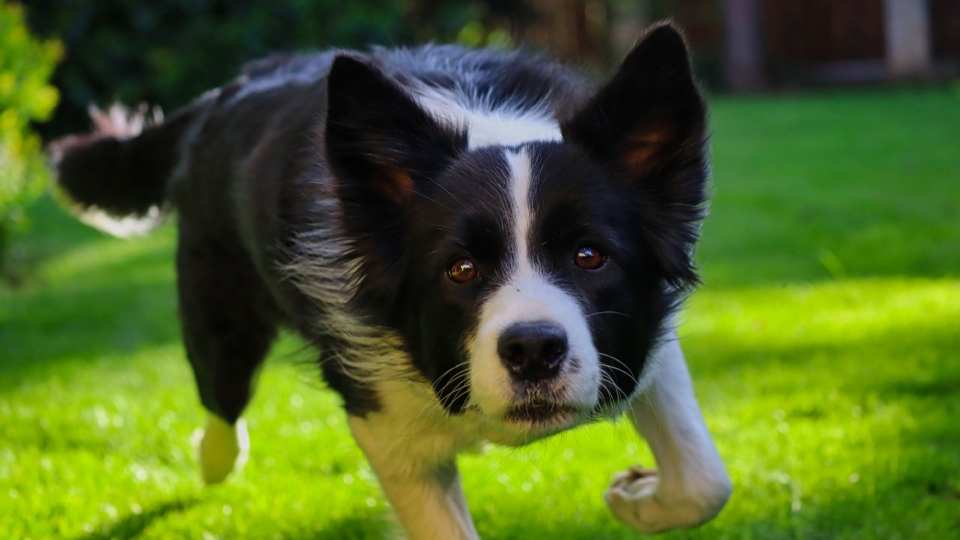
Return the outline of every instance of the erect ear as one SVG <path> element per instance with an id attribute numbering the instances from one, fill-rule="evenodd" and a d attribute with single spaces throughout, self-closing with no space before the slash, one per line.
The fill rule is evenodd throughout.
<path id="1" fill-rule="evenodd" d="M 670 24 L 661 24 L 649 31 L 626 57 L 615 75 L 570 119 L 561 125 L 564 138 L 580 145 L 599 157 L 613 159 L 635 181 L 664 168 L 688 142 L 701 142 L 705 127 L 705 108 L 692 76 L 688 50 L 680 33 Z"/>
<path id="2" fill-rule="evenodd" d="M 677 286 L 697 280 L 691 260 L 692 245 L 697 239 L 697 223 L 702 217 L 707 175 L 706 154 L 706 113 L 704 104 L 692 75 L 688 49 L 679 31 L 669 24 L 660 24 L 651 29 L 625 58 L 615 75 L 571 118 L 560 125 L 564 139 L 582 147 L 595 157 L 611 165 L 645 194 L 644 223 L 650 242 L 670 281 Z"/>
<path id="3" fill-rule="evenodd" d="M 343 53 L 335 58 L 328 76 L 328 104 L 325 136 L 326 156 L 337 180 L 338 193 L 345 204 L 384 209 L 401 205 L 416 191 L 423 180 L 439 173 L 465 145 L 465 135 L 437 123 L 394 81 L 362 57 Z"/>

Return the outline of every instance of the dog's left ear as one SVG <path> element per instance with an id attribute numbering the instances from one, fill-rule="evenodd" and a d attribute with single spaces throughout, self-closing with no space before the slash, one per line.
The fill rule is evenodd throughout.
<path id="1" fill-rule="evenodd" d="M 696 277 L 691 259 L 692 245 L 697 239 L 697 222 L 702 218 L 707 174 L 706 153 L 706 109 L 692 75 L 688 49 L 680 32 L 668 23 L 652 28 L 625 58 L 615 75 L 571 118 L 560 125 L 564 139 L 577 145 L 612 166 L 645 194 L 644 200 L 650 204 L 642 214 L 650 243 L 669 280 L 676 285 L 694 282 Z"/>

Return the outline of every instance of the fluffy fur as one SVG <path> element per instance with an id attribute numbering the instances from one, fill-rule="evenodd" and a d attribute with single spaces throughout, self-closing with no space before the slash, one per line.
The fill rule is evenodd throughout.
<path id="1" fill-rule="evenodd" d="M 662 478 L 645 472 L 618 477 L 606 499 L 618 518 L 645 532 L 699 524 L 717 513 L 729 494 L 729 481 L 696 406 L 681 352 L 670 340 L 670 320 L 683 291 L 697 282 L 691 256 L 704 210 L 707 175 L 705 106 L 691 75 L 687 49 L 677 30 L 666 25 L 653 28 L 606 83 L 594 91 L 580 75 L 551 61 L 521 52 L 474 51 L 452 46 L 272 57 L 246 67 L 243 77 L 206 94 L 164 122 L 66 139 L 56 144 L 60 184 L 81 209 L 114 216 L 157 217 L 159 210 L 178 212 L 178 288 L 183 336 L 203 404 L 217 429 L 200 444 L 205 477 L 219 482 L 238 452 L 233 429 L 250 397 L 253 378 L 281 325 L 294 329 L 318 349 L 325 382 L 342 396 L 352 429 L 411 538 L 476 538 L 454 463 L 456 452 L 485 440 L 517 445 L 632 408 L 662 467 Z M 650 430 L 651 413 L 666 419 L 658 433 Z"/>

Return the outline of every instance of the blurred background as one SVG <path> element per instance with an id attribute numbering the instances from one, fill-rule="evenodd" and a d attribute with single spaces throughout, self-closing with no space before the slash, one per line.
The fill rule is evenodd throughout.
<path id="1" fill-rule="evenodd" d="M 244 472 L 221 489 L 200 490 L 189 437 L 203 417 L 179 340 L 173 266 L 175 225 L 133 242 L 111 238 L 79 224 L 50 193 L 44 142 L 89 129 L 88 104 L 158 105 L 168 112 L 236 76 L 242 63 L 274 52 L 435 42 L 542 49 L 603 78 L 650 23 L 671 17 L 685 32 L 711 109 L 714 195 L 697 254 L 705 283 L 687 302 L 681 334 L 702 408 L 737 488 L 721 518 L 700 529 L 666 535 L 675 539 L 960 539 L 960 166 L 960 0 L 5 0 L 0 5 L 0 510 L 0 538 L 281 538 L 302 539 L 383 538 L 393 526 L 375 479 L 350 438 L 336 397 L 323 389 L 301 342 L 286 334 L 265 368 L 247 417 L 253 437 L 253 457 Z M 626 424 L 593 426 L 518 450 L 497 449 L 461 459 L 468 498 L 483 538 L 626 539 L 639 536 L 611 520 L 599 496 L 613 472 L 653 458 Z"/>
<path id="2" fill-rule="evenodd" d="M 87 106 L 118 101 L 133 104 L 148 103 L 170 110 L 237 75 L 241 63 L 275 52 L 300 51 L 329 47 L 361 48 L 374 44 L 395 46 L 429 42 L 458 42 L 472 46 L 514 47 L 521 45 L 544 50 L 596 73 L 614 66 L 651 22 L 671 18 L 683 28 L 692 48 L 698 77 L 714 92 L 766 92 L 908 80 L 933 82 L 960 75 L 960 0 L 570 0 L 167 0 L 152 2 L 137 0 L 30 0 L 5 2 L 3 104 L 9 111 L 5 129 L 10 163 L 30 170 L 8 174 L 0 200 L 0 231 L 12 229 L 19 202 L 38 192 L 37 144 L 32 132 L 46 140 L 88 129 Z"/>
<path id="3" fill-rule="evenodd" d="M 39 38 L 59 40 L 66 51 L 51 79 L 63 96 L 51 120 L 38 128 L 46 136 L 86 129 L 86 105 L 118 99 L 127 103 L 149 102 L 168 109 L 183 104 L 200 93 L 234 77 L 241 63 L 276 51 L 299 51 L 333 46 L 355 48 L 372 44 L 405 45 L 434 41 L 506 47 L 523 44 L 545 49 L 566 60 L 594 68 L 608 68 L 624 55 L 649 23 L 671 17 L 683 28 L 692 47 L 699 77 L 713 89 L 728 91 L 765 91 L 826 84 L 882 82 L 905 77 L 930 80 L 960 75 L 960 3 L 955 0 L 482 0 L 168 0 L 153 2 L 134 0 L 25 0 L 27 28 Z"/>

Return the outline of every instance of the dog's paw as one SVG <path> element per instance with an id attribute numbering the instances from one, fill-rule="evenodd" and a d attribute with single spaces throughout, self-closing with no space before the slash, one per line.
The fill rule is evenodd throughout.
<path id="1" fill-rule="evenodd" d="M 205 430 L 197 430 L 193 436 L 193 443 L 198 447 L 202 478 L 206 485 L 216 484 L 224 481 L 229 474 L 236 469 L 242 468 L 247 458 L 249 446 L 249 438 L 244 420 L 240 420 L 234 425 L 229 424 L 212 414 L 208 418 L 208 422 Z"/>
<path id="2" fill-rule="evenodd" d="M 607 504 L 614 516 L 619 520 L 644 533 L 650 534 L 662 532 L 676 528 L 689 528 L 698 526 L 713 518 L 723 507 L 732 492 L 729 480 L 708 482 L 694 488 L 667 490 L 662 488 L 658 471 L 637 466 L 616 475 L 604 497 Z"/>

